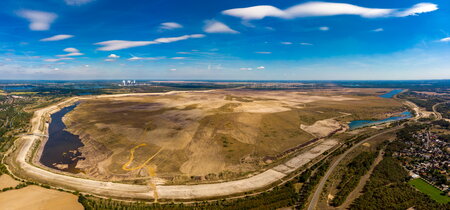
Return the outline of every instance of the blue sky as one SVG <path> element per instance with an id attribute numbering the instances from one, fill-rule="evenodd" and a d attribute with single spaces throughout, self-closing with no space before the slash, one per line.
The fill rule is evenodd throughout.
<path id="1" fill-rule="evenodd" d="M 450 4 L 449 0 L 408 1 L 368 0 L 364 1 L 348 0 L 335 1 L 247 0 L 208 1 L 203 0 L 40 0 L 1 0 L 0 7 L 0 79 L 209 79 L 224 80 L 228 79 L 259 80 L 305 80 L 446 79 L 450 79 Z"/>

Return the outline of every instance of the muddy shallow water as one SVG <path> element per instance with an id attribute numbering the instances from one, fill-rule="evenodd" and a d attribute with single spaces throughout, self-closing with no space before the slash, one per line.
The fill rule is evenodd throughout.
<path id="1" fill-rule="evenodd" d="M 56 169 L 73 173 L 77 173 L 81 171 L 75 167 L 79 159 L 83 159 L 81 153 L 77 149 L 85 145 L 81 141 L 78 136 L 71 133 L 65 130 L 66 126 L 62 120 L 65 114 L 66 114 L 73 110 L 78 104 L 66 107 L 55 113 L 51 115 L 51 122 L 49 126 L 49 135 L 48 140 L 45 145 L 40 160 L 42 164 L 48 167 Z"/>

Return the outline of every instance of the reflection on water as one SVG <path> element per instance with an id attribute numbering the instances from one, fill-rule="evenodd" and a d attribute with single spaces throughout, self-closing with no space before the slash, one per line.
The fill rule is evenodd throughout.
<path id="1" fill-rule="evenodd" d="M 81 154 L 77 149 L 84 146 L 78 136 L 74 135 L 69 132 L 65 130 L 66 127 L 62 120 L 65 114 L 73 110 L 78 104 L 66 107 L 55 113 L 51 115 L 51 122 L 49 126 L 49 135 L 48 140 L 45 145 L 40 161 L 44 165 L 51 168 L 57 169 L 74 173 L 78 173 L 80 170 L 75 168 L 78 160 L 82 159 Z"/>

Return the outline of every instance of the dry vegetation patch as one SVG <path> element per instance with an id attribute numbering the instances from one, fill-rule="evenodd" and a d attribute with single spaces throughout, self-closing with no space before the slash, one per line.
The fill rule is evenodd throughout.
<path id="1" fill-rule="evenodd" d="M 158 177 L 162 177 L 169 181 L 182 177 L 191 177 L 188 179 L 225 179 L 240 176 L 265 167 L 265 157 L 274 157 L 283 152 L 306 142 L 316 137 L 322 137 L 344 127 L 349 120 L 383 117 L 389 113 L 400 111 L 402 104 L 392 99 L 385 99 L 375 96 L 380 90 L 362 91 L 359 95 L 345 89 L 336 90 L 306 91 L 270 91 L 222 90 L 203 92 L 179 92 L 147 96 L 104 97 L 85 100 L 72 111 L 63 118 L 68 130 L 80 137 L 85 145 L 80 150 L 86 159 L 78 162 L 77 167 L 82 169 L 87 175 L 101 179 L 116 180 L 134 180 L 150 176 L 147 170 L 126 171 L 121 168 L 129 160 L 130 150 L 143 143 L 147 144 L 135 150 L 133 163 L 130 167 L 144 163 L 153 154 L 158 153 L 148 164 L 154 168 Z"/>
<path id="2" fill-rule="evenodd" d="M 37 210 L 50 209 L 59 210 L 57 209 L 66 210 L 79 210 L 84 209 L 82 205 L 78 202 L 78 197 L 72 194 L 67 193 L 48 189 L 32 185 L 27 187 L 16 190 L 11 190 L 4 192 L 0 193 L 0 209 L 17 210 L 21 210 L 25 209 L 30 210 Z"/>

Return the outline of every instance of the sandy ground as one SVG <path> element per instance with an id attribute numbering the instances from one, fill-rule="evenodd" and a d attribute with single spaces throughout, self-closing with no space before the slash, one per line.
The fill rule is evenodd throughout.
<path id="1" fill-rule="evenodd" d="M 154 192 L 148 186 L 107 182 L 91 180 L 58 174 L 35 166 L 31 164 L 27 161 L 33 143 L 46 133 L 46 128 L 47 124 L 44 117 L 59 109 L 60 106 L 69 104 L 67 101 L 36 111 L 32 121 L 32 132 L 35 135 L 22 136 L 19 140 L 19 149 L 14 160 L 18 162 L 20 168 L 26 176 L 54 185 L 65 187 L 71 189 L 94 194 L 124 198 L 134 198 L 149 199 L 153 198 Z M 338 143 L 333 140 L 326 140 L 313 147 L 310 151 L 300 154 L 287 162 L 275 168 L 251 177 L 235 181 L 211 184 L 166 186 L 162 185 L 157 186 L 157 191 L 160 199 L 188 199 L 223 196 L 241 193 L 266 187 L 282 178 L 287 176 L 289 172 L 299 168 L 315 157 L 317 157 Z M 74 100 L 69 98 L 69 103 Z"/>
<path id="2" fill-rule="evenodd" d="M 144 185 L 140 185 L 126 184 L 92 180 L 56 173 L 34 165 L 28 162 L 31 150 L 34 143 L 42 138 L 46 135 L 48 126 L 46 122 L 50 114 L 71 103 L 79 99 L 96 98 L 110 98 L 120 100 L 121 97 L 128 96 L 138 98 L 138 96 L 159 95 L 172 95 L 181 92 L 138 94 L 127 94 L 86 97 L 76 97 L 52 106 L 41 109 L 36 111 L 32 120 L 32 127 L 31 131 L 32 135 L 25 135 L 20 137 L 17 145 L 18 149 L 14 158 L 18 165 L 21 175 L 38 181 L 47 183 L 53 186 L 59 186 L 65 188 L 98 195 L 125 198 L 151 199 L 155 196 L 154 189 Z M 168 185 L 158 184 L 156 187 L 156 193 L 160 199 L 196 199 L 225 196 L 242 193 L 263 188 L 272 184 L 287 176 L 294 171 L 338 144 L 336 140 L 328 139 L 320 141 L 309 150 L 302 153 L 273 168 L 253 176 L 238 180 L 226 182 L 210 184 L 188 185 Z M 288 106 L 295 106 L 301 103 L 307 103 L 312 101 L 329 100 L 339 101 L 344 100 L 355 100 L 350 97 L 336 96 L 312 96 L 304 97 L 300 92 L 298 98 L 287 95 L 283 95 L 272 93 L 267 93 L 267 97 L 273 97 L 275 100 L 283 98 L 283 105 L 278 104 L 277 110 L 270 106 L 275 105 L 272 101 L 257 103 L 251 107 L 241 106 L 242 111 L 259 113 L 264 112 L 277 112 Z M 187 99 L 185 103 L 176 104 L 177 107 L 190 105 Z M 250 93 L 242 93 L 241 97 L 251 97 Z M 219 107 L 220 103 L 216 104 L 212 103 L 208 106 L 215 107 Z M 183 93 L 196 94 L 192 92 L 186 92 L 182 91 Z M 209 101 L 206 96 L 205 101 Z"/>
<path id="3" fill-rule="evenodd" d="M 20 182 L 14 179 L 10 176 L 6 174 L 2 174 L 0 177 L 0 189 L 1 189 L 9 187 L 14 187 L 21 183 Z"/>
<path id="4" fill-rule="evenodd" d="M 24 188 L 16 190 L 12 190 L 0 193 L 0 209 L 5 210 L 51 210 L 80 210 L 84 209 L 82 205 L 77 201 L 78 197 L 72 194 L 44 188 L 36 186 L 29 186 Z"/>
<path id="5" fill-rule="evenodd" d="M 339 122 L 333 119 L 328 119 L 324 120 L 316 121 L 313 125 L 307 126 L 309 125 L 300 125 L 300 128 L 304 130 L 312 135 L 316 137 L 323 137 L 327 136 L 331 133 L 341 128 L 341 126 Z"/>

